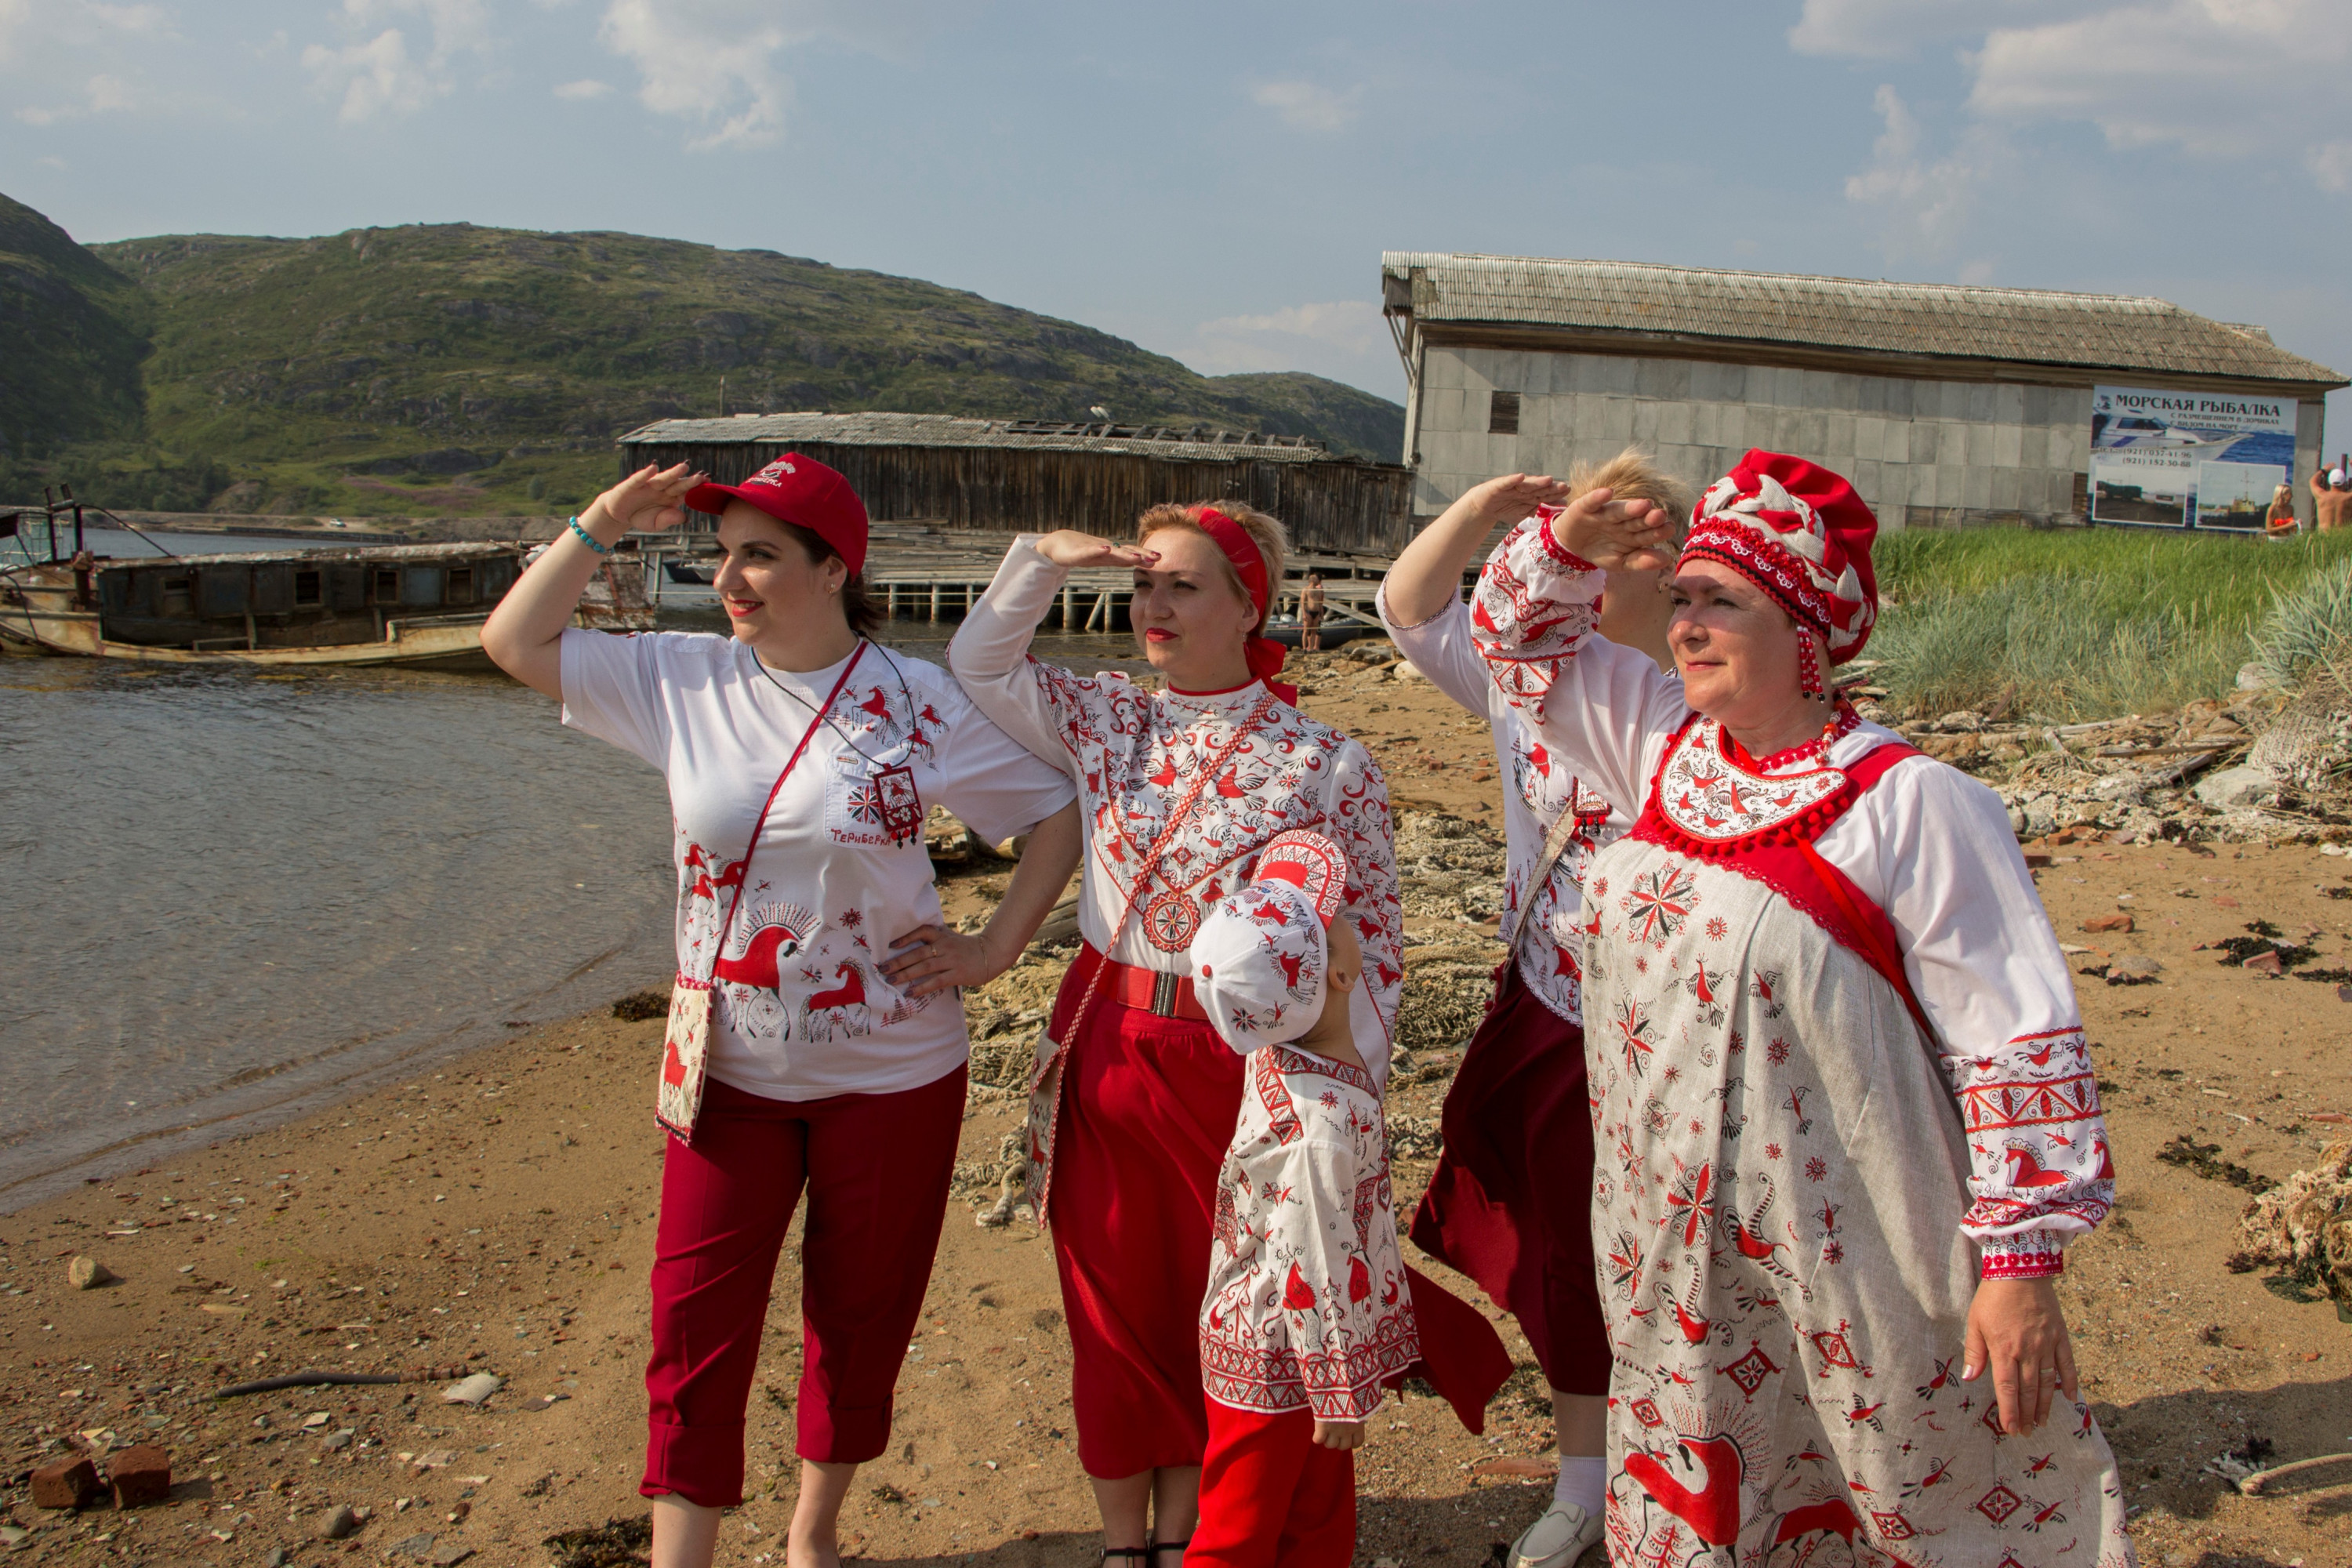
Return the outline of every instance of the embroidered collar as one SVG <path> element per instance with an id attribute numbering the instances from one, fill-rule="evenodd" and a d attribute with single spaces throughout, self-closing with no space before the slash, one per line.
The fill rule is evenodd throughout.
<path id="1" fill-rule="evenodd" d="M 1209 693 L 1189 692 L 1164 687 L 1159 694 L 1160 700 L 1171 709 L 1185 713 L 1221 718 L 1238 722 L 1252 710 L 1266 688 L 1262 680 L 1253 680 L 1245 685 L 1227 690 Z"/>
<path id="2" fill-rule="evenodd" d="M 1848 794 L 1851 784 L 1845 773 L 1826 763 L 1802 771 L 1767 773 L 1759 764 L 1735 761 L 1733 744 L 1717 721 L 1700 715 L 1670 742 L 1653 792 L 1652 805 L 1671 826 L 1697 845 L 1727 847 L 1789 825 Z M 1769 760 L 1780 764 L 1803 757 L 1809 748 L 1826 749 L 1827 737 Z"/>
<path id="3" fill-rule="evenodd" d="M 1859 713 L 1849 704 L 1841 700 L 1832 719 L 1814 739 L 1755 760 L 1735 738 L 1725 732 L 1725 755 L 1737 765 L 1760 774 L 1779 774 L 1797 763 L 1818 759 L 1825 761 L 1829 751 L 1837 742 L 1857 730 L 1862 722 Z"/>

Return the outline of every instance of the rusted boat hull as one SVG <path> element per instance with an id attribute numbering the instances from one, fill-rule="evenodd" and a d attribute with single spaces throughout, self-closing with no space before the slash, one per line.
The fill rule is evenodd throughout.
<path id="1" fill-rule="evenodd" d="M 522 569 L 523 546 L 454 545 L 174 558 L 46 563 L 0 571 L 0 642 L 15 651 L 166 665 L 291 668 L 387 667 L 487 671 L 495 668 L 481 649 L 481 626 Z M 593 584 L 572 623 L 593 630 L 651 630 L 655 618 L 633 571 L 607 568 Z"/>

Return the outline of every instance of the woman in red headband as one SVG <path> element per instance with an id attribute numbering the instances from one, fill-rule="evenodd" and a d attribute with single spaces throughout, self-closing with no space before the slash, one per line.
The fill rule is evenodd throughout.
<path id="1" fill-rule="evenodd" d="M 1259 848 L 1284 829 L 1309 828 L 1337 842 L 1349 862 L 1344 911 L 1360 941 L 1365 984 L 1348 994 L 1351 1039 L 1375 1079 L 1384 1077 L 1401 975 L 1401 920 L 1385 784 L 1364 747 L 1291 706 L 1292 690 L 1272 685 L 1283 650 L 1260 634 L 1286 554 L 1280 524 L 1243 506 L 1222 502 L 1148 510 L 1130 546 L 1068 531 L 1019 540 L 949 648 L 950 667 L 984 714 L 1078 782 L 1086 838 L 1079 924 L 1085 941 L 1040 1042 L 1029 1124 L 1033 1195 L 1051 1228 L 1074 1347 L 1073 1392 L 1080 1456 L 1103 1511 L 1105 1553 L 1145 1568 L 1173 1568 L 1193 1525 L 1208 1425 L 1199 1348 L 1222 1156 L 1235 1130 L 1244 1080 L 1242 1058 L 1217 1037 L 1192 989 L 1190 947 L 1208 907 L 1251 878 Z M 1026 657 L 1031 636 L 1075 568 L 1132 569 L 1131 620 L 1145 657 L 1165 682 L 1156 692 L 1117 672 L 1087 679 Z"/>
<path id="2" fill-rule="evenodd" d="M 1586 865 L 1582 995 L 1595 1142 L 1592 1226 L 1611 1355 L 1605 1530 L 1609 1560 L 1685 1567 L 1786 1560 L 2129 1565 L 2123 1491 L 2112 1453 L 2078 1391 L 2056 1280 L 2067 1246 L 2105 1218 L 2115 1191 L 2095 1078 L 2067 966 L 1997 796 L 1848 707 L 1828 672 L 1863 649 L 1877 618 L 1873 515 L 1844 478 L 1794 456 L 1753 450 L 1704 493 L 1677 555 L 1666 515 L 1598 489 L 1557 510 L 1562 487 L 1522 475 L 1476 492 L 1517 520 L 1464 607 L 1447 581 L 1429 598 L 1389 584 L 1401 620 L 1451 616 L 1476 645 L 1493 681 L 1559 761 L 1635 823 Z M 1672 672 L 1596 630 L 1593 604 L 1604 573 L 1673 565 Z M 1429 532 L 1484 533 L 1491 519 L 1461 512 Z"/>

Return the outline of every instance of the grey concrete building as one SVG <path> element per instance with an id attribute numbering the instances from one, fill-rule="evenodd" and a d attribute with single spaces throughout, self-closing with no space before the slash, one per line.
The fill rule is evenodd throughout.
<path id="1" fill-rule="evenodd" d="M 2262 327 L 2218 322 L 2155 299 L 1444 253 L 1392 252 L 1383 256 L 1383 302 L 1409 377 L 1404 460 L 1417 469 L 1412 510 L 1425 520 L 1481 479 L 1516 470 L 1558 473 L 1639 442 L 1677 476 L 1704 486 L 1753 446 L 1792 452 L 1845 473 L 1887 528 L 2081 521 L 2086 509 L 2095 385 L 2123 385 L 2295 400 L 2293 480 L 2304 521 L 2312 513 L 2305 480 L 2322 457 L 2324 395 L 2348 383 L 2335 371 L 2275 346 Z"/>

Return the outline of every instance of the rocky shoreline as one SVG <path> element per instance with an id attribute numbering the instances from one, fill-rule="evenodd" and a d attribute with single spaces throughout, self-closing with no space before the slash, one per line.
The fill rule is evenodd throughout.
<path id="1" fill-rule="evenodd" d="M 0 1544 L 73 1563 L 622 1563 L 638 1560 L 646 1284 L 663 1144 L 648 1113 L 661 1021 L 604 1010 L 544 1027 L 327 1110 L 0 1217 L 0 1439 L 8 1459 Z M 2253 1194 L 2326 1165 L 2352 1110 L 2338 988 L 2294 977 L 2352 960 L 2344 861 L 2306 842 L 2231 842 L 2200 813 L 2192 843 L 2139 832 L 2126 805 L 2115 817 L 2053 825 L 2034 850 L 2043 899 L 2076 960 L 2122 1179 L 2116 1215 L 2074 1254 L 2063 1288 L 2092 1403 L 2122 1459 L 2145 1563 L 2351 1568 L 2352 1474 L 2321 1469 L 2257 1499 L 2237 1493 L 2225 1466 L 2345 1449 L 2352 1327 L 2295 1272 L 2294 1215 L 2278 1217 L 2285 1259 L 2256 1249 L 2239 1222 Z M 1049 946 L 970 999 L 976 1056 L 956 1186 L 919 1339 L 902 1373 L 891 1451 L 863 1471 L 844 1523 L 860 1560 L 1093 1568 L 1098 1542 L 1070 1430 L 1067 1352 L 1048 1242 L 1007 1201 L 1033 1034 L 1060 973 Z M 1389 1100 L 1400 1210 L 1415 1204 L 1434 1159 L 1437 1111 L 1496 962 L 1495 773 L 1486 728 L 1362 646 L 1302 664 L 1307 708 L 1367 740 L 1391 775 L 1406 900 L 1409 977 Z M 1435 1402 L 1408 1397 L 1381 1411 L 1361 1459 L 1360 1563 L 1480 1565 L 1548 1497 L 1549 1421 L 1524 1342 L 1502 1324 L 1521 1369 L 1473 1438 Z M 792 1405 L 798 1367 L 797 1247 L 786 1248 L 749 1417 L 751 1495 L 722 1529 L 722 1563 L 780 1563 L 795 1479 Z M 171 1494 L 151 1507 L 37 1508 L 31 1472 L 80 1449 L 105 1462 L 146 1444 L 169 1455 Z M 446 1400 L 456 1377 L 214 1397 L 222 1387 L 311 1368 L 348 1373 L 486 1373 L 499 1384 L 480 1404 Z M 2150 766 L 2136 729 L 2059 736 L 2071 767 Z M 945 875 L 950 917 L 982 917 L 1009 869 L 977 853 Z M 2294 963 L 2250 968 L 2228 945 L 2257 921 L 2292 936 Z M 1990 723 L 1914 731 L 1989 754 L 2013 739 Z M 76 1257 L 116 1277 L 84 1290 L 68 1282 Z"/>

